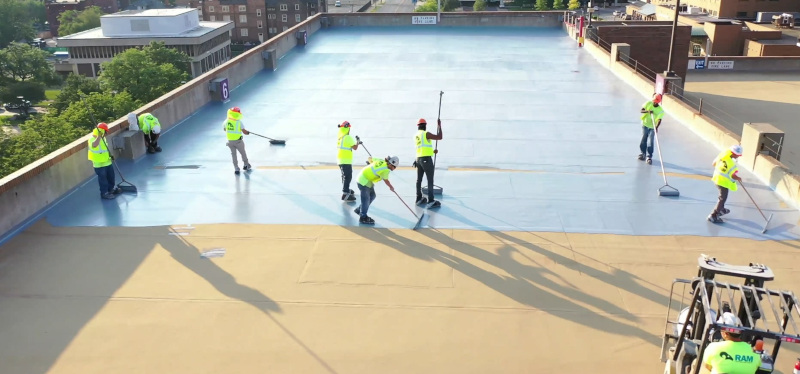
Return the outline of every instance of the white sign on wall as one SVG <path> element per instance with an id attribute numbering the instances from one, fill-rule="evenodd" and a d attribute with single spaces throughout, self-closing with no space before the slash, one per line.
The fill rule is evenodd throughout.
<path id="1" fill-rule="evenodd" d="M 437 24 L 437 17 L 435 16 L 412 16 L 412 24 Z"/>
<path id="2" fill-rule="evenodd" d="M 707 69 L 715 69 L 730 70 L 734 68 L 734 61 L 710 61 L 709 60 Z"/>

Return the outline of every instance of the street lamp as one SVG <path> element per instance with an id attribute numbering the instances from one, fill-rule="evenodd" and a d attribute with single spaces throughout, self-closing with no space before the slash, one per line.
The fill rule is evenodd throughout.
<path id="1" fill-rule="evenodd" d="M 676 33 L 679 14 L 680 0 L 676 0 L 672 30 L 667 69 L 664 74 L 669 77 L 675 77 L 676 75 L 672 69 L 673 56 L 674 46 L 676 38 Z"/>

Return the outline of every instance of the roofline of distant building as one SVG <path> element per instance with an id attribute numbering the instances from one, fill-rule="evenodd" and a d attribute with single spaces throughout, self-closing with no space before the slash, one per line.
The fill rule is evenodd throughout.
<path id="1" fill-rule="evenodd" d="M 102 46 L 111 44 L 116 45 L 137 45 L 148 44 L 150 40 L 164 40 L 166 45 L 176 44 L 199 43 L 212 38 L 224 32 L 228 32 L 234 28 L 234 21 L 200 21 L 200 25 L 214 28 L 203 34 L 190 36 L 172 35 L 140 35 L 104 37 L 74 37 L 91 32 L 101 28 L 96 28 L 88 30 L 65 37 L 57 37 L 59 47 L 94 46 Z"/>

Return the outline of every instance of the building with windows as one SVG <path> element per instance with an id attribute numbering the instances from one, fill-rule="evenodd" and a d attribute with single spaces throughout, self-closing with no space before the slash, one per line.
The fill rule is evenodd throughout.
<path id="1" fill-rule="evenodd" d="M 800 11 L 800 0 L 680 0 L 682 11 L 689 13 L 697 12 L 706 14 L 712 17 L 728 19 L 748 19 L 755 20 L 759 12 L 795 12 Z M 676 0 L 652 0 L 652 3 L 663 6 L 675 6 Z"/>
<path id="2" fill-rule="evenodd" d="M 106 14 L 117 12 L 120 8 L 124 8 L 128 4 L 128 0 L 47 0 L 45 4 L 46 17 L 52 37 L 58 36 L 58 30 L 60 23 L 57 17 L 68 10 L 81 11 L 92 6 L 97 6 Z"/>
<path id="3" fill-rule="evenodd" d="M 146 46 L 152 41 L 164 42 L 166 46 L 177 49 L 187 54 L 191 59 L 191 73 L 194 78 L 222 64 L 231 58 L 230 33 L 235 25 L 231 22 L 208 22 L 199 20 L 197 9 L 188 8 L 129 10 L 101 17 L 101 27 L 58 38 L 58 47 L 68 47 L 69 56 L 67 63 L 72 65 L 72 73 L 93 77 L 99 76 L 101 62 L 109 61 L 116 55 L 130 48 Z"/>
<path id="4" fill-rule="evenodd" d="M 324 12 L 326 8 L 325 0 L 201 0 L 200 6 L 204 21 L 229 21 L 234 22 L 234 29 L 231 37 L 233 42 L 246 43 L 260 43 L 284 31 L 311 16 L 320 12 Z"/>

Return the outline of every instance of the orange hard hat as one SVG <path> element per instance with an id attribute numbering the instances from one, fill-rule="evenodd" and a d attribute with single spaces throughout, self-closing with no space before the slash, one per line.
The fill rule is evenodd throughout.
<path id="1" fill-rule="evenodd" d="M 106 131 L 108 131 L 108 125 L 105 123 L 99 123 L 97 126 L 97 128 L 102 129 Z"/>
<path id="2" fill-rule="evenodd" d="M 350 128 L 351 126 L 349 122 L 347 121 L 345 121 L 338 125 L 339 128 Z"/>
<path id="3" fill-rule="evenodd" d="M 654 103 L 660 103 L 662 100 L 662 94 L 656 94 L 653 100 Z"/>
<path id="4" fill-rule="evenodd" d="M 426 120 L 424 118 L 420 118 L 417 124 L 418 125 L 427 124 Z"/>
<path id="5" fill-rule="evenodd" d="M 233 107 L 231 110 L 231 111 L 239 113 L 241 113 L 241 111 L 239 107 Z"/>

